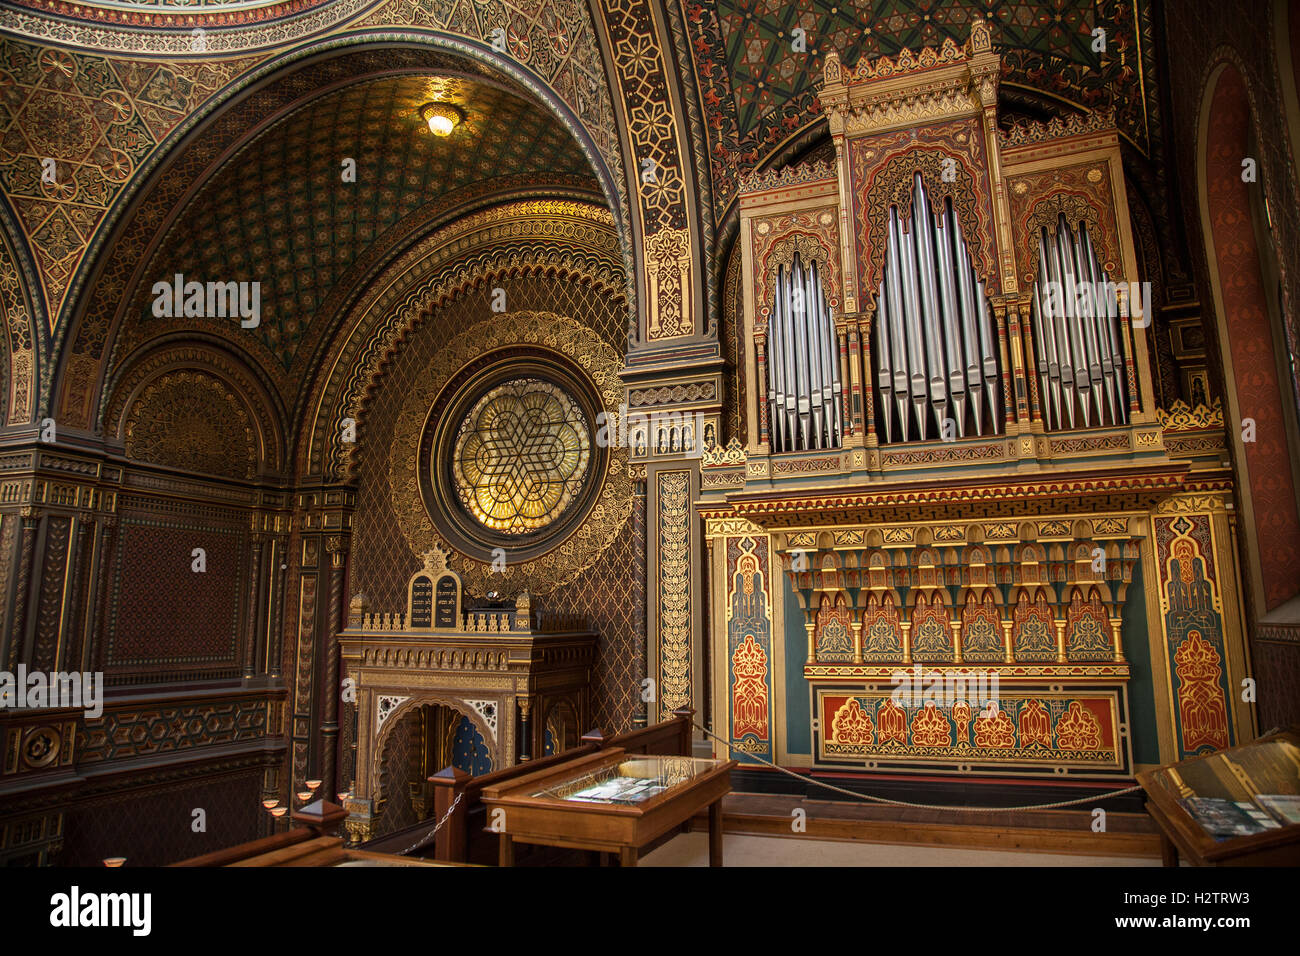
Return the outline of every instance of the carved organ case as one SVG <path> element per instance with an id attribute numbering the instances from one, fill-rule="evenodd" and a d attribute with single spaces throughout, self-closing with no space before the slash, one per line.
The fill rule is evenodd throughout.
<path id="1" fill-rule="evenodd" d="M 836 160 L 747 177 L 740 197 L 746 433 L 704 455 L 699 508 L 711 549 L 713 708 L 736 752 L 818 767 L 1112 777 L 1253 733 L 1253 713 L 1232 691 L 1246 671 L 1234 562 L 1231 491 L 1208 461 L 1170 456 L 1148 369 L 1149 301 L 1135 267 L 1118 133 L 1105 113 L 999 128 L 999 60 L 986 26 L 977 20 L 967 42 L 846 66 L 828 53 L 821 96 Z M 937 675 L 941 693 L 921 699 Z"/>

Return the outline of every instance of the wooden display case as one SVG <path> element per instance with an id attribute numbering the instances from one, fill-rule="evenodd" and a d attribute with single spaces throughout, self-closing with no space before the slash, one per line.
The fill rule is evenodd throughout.
<path id="1" fill-rule="evenodd" d="M 663 755 L 632 756 L 617 748 L 576 759 L 483 791 L 482 801 L 487 808 L 488 829 L 500 835 L 500 864 L 513 865 L 513 843 L 518 842 L 618 853 L 622 866 L 636 866 L 640 848 L 687 822 L 702 808 L 709 808 L 710 866 L 722 866 L 721 799 L 731 790 L 730 775 L 735 761 Z"/>
<path id="2" fill-rule="evenodd" d="M 1295 865 L 1300 863 L 1300 728 L 1293 728 L 1249 743 L 1136 775 L 1148 798 L 1147 809 L 1162 830 L 1162 855 L 1166 866 L 1177 866 L 1180 853 L 1196 865 Z"/>

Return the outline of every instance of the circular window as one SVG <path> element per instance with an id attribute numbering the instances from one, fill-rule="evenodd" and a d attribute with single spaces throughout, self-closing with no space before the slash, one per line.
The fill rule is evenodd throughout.
<path id="1" fill-rule="evenodd" d="M 484 529 L 515 537 L 535 532 L 563 516 L 582 491 L 591 460 L 591 437 L 584 413 L 568 393 L 552 382 L 530 377 L 513 379 L 496 386 L 477 400 L 460 422 L 452 454 L 452 479 L 460 504 Z"/>
<path id="2" fill-rule="evenodd" d="M 594 439 L 597 405 L 590 382 L 561 356 L 543 349 L 514 348 L 484 355 L 464 367 L 443 390 L 428 413 L 419 452 L 420 488 L 427 510 L 439 532 L 459 550 L 481 561 L 494 561 L 504 548 L 507 563 L 530 560 L 559 545 L 583 520 L 603 486 L 608 456 Z"/>

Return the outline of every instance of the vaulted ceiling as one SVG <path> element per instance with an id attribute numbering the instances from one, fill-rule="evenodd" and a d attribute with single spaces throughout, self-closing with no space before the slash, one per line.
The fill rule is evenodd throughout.
<path id="1" fill-rule="evenodd" d="M 259 342 L 262 358 L 288 373 L 304 348 L 311 348 L 331 309 L 331 293 L 359 280 L 348 272 L 378 246 L 390 250 L 425 230 L 432 212 L 489 201 L 497 194 L 567 186 L 599 196 L 599 186 L 575 140 L 546 111 L 503 89 L 470 79 L 411 74 L 368 79 L 328 92 L 291 111 L 232 154 L 181 208 L 141 278 L 131 311 L 135 321 L 117 346 L 120 353 L 175 324 L 152 315 L 151 286 L 178 273 L 202 281 L 261 281 L 261 322 L 257 328 L 240 332 Z M 447 138 L 433 135 L 418 113 L 421 105 L 436 99 L 457 104 L 466 118 Z M 231 332 L 229 319 L 195 320 L 194 325 L 224 336 Z M 344 175 L 346 159 L 355 161 L 355 182 Z"/>

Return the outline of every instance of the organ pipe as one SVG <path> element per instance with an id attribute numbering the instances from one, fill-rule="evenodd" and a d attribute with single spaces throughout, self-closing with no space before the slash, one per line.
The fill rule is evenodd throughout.
<path id="1" fill-rule="evenodd" d="M 813 261 L 806 263 L 798 252 L 789 265 L 778 265 L 775 281 L 775 301 L 769 327 L 768 345 L 769 365 L 769 411 L 774 424 L 771 433 L 773 449 L 779 452 L 816 450 L 839 447 L 844 427 L 842 411 L 843 384 L 840 373 L 840 358 L 833 316 L 823 289 L 819 263 Z"/>
<path id="2" fill-rule="evenodd" d="M 959 221 L 948 199 L 936 217 L 920 174 L 913 181 L 911 222 L 905 224 L 895 206 L 890 208 L 883 277 L 878 291 L 875 352 L 881 426 L 885 443 L 929 438 L 931 422 L 940 437 L 954 438 L 999 431 L 997 396 L 999 365 L 988 306 L 966 248 Z"/>
<path id="3" fill-rule="evenodd" d="M 1063 215 L 1058 218 L 1054 236 L 1045 226 L 1039 229 L 1039 263 L 1032 305 L 1033 335 L 1038 351 L 1038 373 L 1045 397 L 1043 412 L 1049 429 L 1084 427 L 1095 425 L 1126 423 L 1127 417 L 1122 371 L 1124 367 L 1116 288 L 1098 261 L 1085 223 L 1073 230 Z"/>

